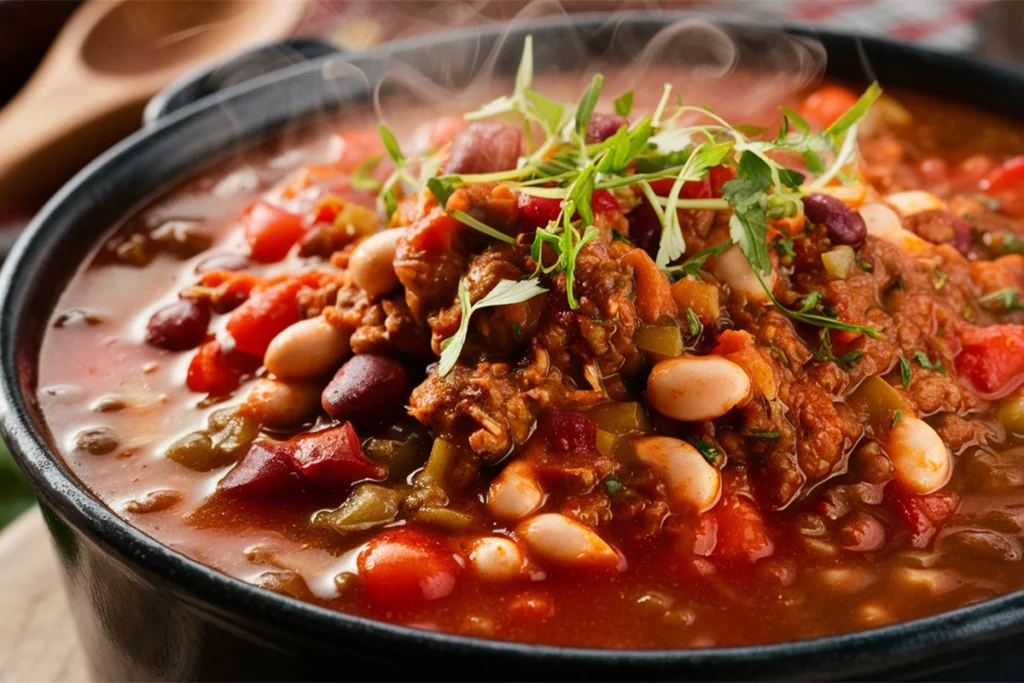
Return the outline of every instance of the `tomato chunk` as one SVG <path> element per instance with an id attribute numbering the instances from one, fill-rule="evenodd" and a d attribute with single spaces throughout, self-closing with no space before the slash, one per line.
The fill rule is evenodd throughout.
<path id="1" fill-rule="evenodd" d="M 886 500 L 907 524 L 911 532 L 911 544 L 916 548 L 923 548 L 927 547 L 946 521 L 954 514 L 960 502 L 959 494 L 951 491 L 941 491 L 924 496 L 916 495 L 891 484 L 886 491 Z"/>
<path id="2" fill-rule="evenodd" d="M 707 513 L 714 520 L 713 524 L 702 525 L 702 531 L 714 529 L 716 541 L 712 554 L 714 558 L 729 561 L 745 561 L 754 562 L 773 554 L 775 546 L 764 518 L 752 500 L 741 494 L 742 483 L 736 476 L 726 476 L 724 484 L 724 493 L 717 506 Z M 703 543 L 706 548 L 707 543 L 705 538 Z"/>
<path id="3" fill-rule="evenodd" d="M 808 96 L 800 106 L 799 113 L 811 123 L 816 123 L 823 127 L 829 126 L 856 103 L 858 98 L 854 93 L 840 86 L 830 85 L 821 88 Z"/>
<path id="4" fill-rule="evenodd" d="M 1007 324 L 968 328 L 960 333 L 961 351 L 955 361 L 957 371 L 962 380 L 966 381 L 980 394 L 986 398 L 993 399 L 1005 396 L 1024 384 L 1024 326 Z"/>
<path id="5" fill-rule="evenodd" d="M 211 340 L 201 346 L 191 362 L 187 371 L 186 382 L 189 389 L 194 392 L 221 395 L 229 393 L 237 388 L 243 376 L 256 371 L 261 363 L 260 359 L 237 352 L 224 352 L 219 343 Z"/>
<path id="6" fill-rule="evenodd" d="M 413 528 L 397 528 L 385 532 L 371 541 L 358 557 L 357 564 L 364 588 L 372 603 L 380 610 L 404 610 L 415 609 L 430 601 L 446 597 L 454 590 L 461 566 L 438 538 Z"/>
<path id="7" fill-rule="evenodd" d="M 323 488 L 335 488 L 346 487 L 357 481 L 365 479 L 385 479 L 387 469 L 372 463 L 362 452 L 359 438 L 351 424 L 347 422 L 341 426 L 301 435 L 283 443 L 288 456 L 295 469 L 314 485 Z"/>
<path id="8" fill-rule="evenodd" d="M 266 288 L 255 290 L 245 302 L 235 310 L 225 327 L 235 341 L 235 347 L 239 350 L 262 358 L 272 339 L 280 332 L 292 324 L 299 321 L 299 313 L 296 297 L 303 284 L 298 280 L 288 280 Z"/>
<path id="9" fill-rule="evenodd" d="M 595 453 L 597 445 L 597 423 L 588 417 L 576 413 L 552 412 L 547 415 L 542 422 L 541 429 L 550 448 L 561 453 Z"/>
<path id="10" fill-rule="evenodd" d="M 301 217 L 278 207 L 264 202 L 259 202 L 248 208 L 242 219 L 245 238 L 250 247 L 252 260 L 264 263 L 272 263 L 282 260 L 304 233 L 304 225 Z"/>
<path id="11" fill-rule="evenodd" d="M 993 170 L 979 182 L 979 189 L 990 194 L 1001 194 L 1009 192 L 1017 193 L 1024 192 L 1024 155 L 1011 158 Z"/>
<path id="12" fill-rule="evenodd" d="M 557 198 L 538 197 L 524 193 L 520 193 L 517 198 L 517 203 L 520 213 L 520 220 L 524 227 L 538 229 L 546 227 L 552 221 L 557 220 L 561 210 L 561 200 Z"/>

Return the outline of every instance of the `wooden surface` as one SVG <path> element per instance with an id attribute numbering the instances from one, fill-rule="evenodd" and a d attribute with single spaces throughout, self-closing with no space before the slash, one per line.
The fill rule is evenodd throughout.
<path id="1" fill-rule="evenodd" d="M 39 510 L 33 507 L 0 533 L 0 681 L 88 681 L 88 674 L 71 617 L 57 559 Z"/>

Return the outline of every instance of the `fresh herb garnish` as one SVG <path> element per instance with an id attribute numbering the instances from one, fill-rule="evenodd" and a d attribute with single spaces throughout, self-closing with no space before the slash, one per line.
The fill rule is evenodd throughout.
<path id="1" fill-rule="evenodd" d="M 777 439 L 781 436 L 779 432 L 775 431 L 750 431 L 743 433 L 746 436 L 754 438 L 769 439 Z"/>
<path id="2" fill-rule="evenodd" d="M 374 155 L 361 162 L 351 177 L 351 184 L 353 188 L 370 192 L 377 192 L 381 187 L 381 182 L 371 175 L 374 170 L 378 167 L 381 160 L 381 155 Z"/>
<path id="3" fill-rule="evenodd" d="M 703 325 L 691 308 L 687 308 L 686 313 L 688 325 L 689 337 L 691 339 L 695 339 L 699 337 L 703 330 Z"/>
<path id="4" fill-rule="evenodd" d="M 1008 287 L 1003 289 L 992 292 L 978 299 L 978 303 L 987 306 L 997 303 L 1004 312 L 1008 312 L 1024 310 L 1024 307 L 1019 300 L 1019 295 L 1016 289 L 1012 287 Z"/>
<path id="5" fill-rule="evenodd" d="M 833 353 L 830 336 L 828 330 L 823 328 L 820 332 L 820 336 L 821 346 L 813 353 L 817 359 L 830 361 L 835 363 L 841 368 L 845 370 L 852 370 L 860 360 L 864 353 L 862 350 L 853 350 L 848 352 L 842 356 L 836 357 Z"/>
<path id="6" fill-rule="evenodd" d="M 633 91 L 628 91 L 614 101 L 614 109 L 617 114 L 621 116 L 627 116 L 630 114 L 633 104 L 634 95 Z"/>
<path id="7" fill-rule="evenodd" d="M 933 285 L 935 290 L 940 290 L 945 284 L 948 279 L 948 274 L 941 270 L 937 269 L 934 272 L 934 281 Z"/>
<path id="8" fill-rule="evenodd" d="M 868 273 L 874 273 L 874 266 L 872 263 L 858 258 L 857 261 L 858 266 L 864 271 Z"/>
<path id="9" fill-rule="evenodd" d="M 461 309 L 461 318 L 459 327 L 454 335 L 441 343 L 442 351 L 438 368 L 438 374 L 444 376 L 448 374 L 457 362 L 468 335 L 470 318 L 474 312 L 483 308 L 521 303 L 546 292 L 534 278 L 520 281 L 500 280 L 489 293 L 475 303 L 470 302 L 467 282 L 464 277 L 459 283 L 458 298 Z"/>
<path id="10" fill-rule="evenodd" d="M 901 357 L 899 362 L 900 366 L 900 371 L 902 384 L 905 389 L 909 388 L 912 377 L 912 368 L 910 363 L 905 357 Z"/>
<path id="11" fill-rule="evenodd" d="M 577 136 L 583 139 L 585 135 L 595 107 L 599 98 L 603 83 L 603 75 L 597 74 L 593 78 L 583 94 L 575 114 L 575 127 Z"/>
<path id="12" fill-rule="evenodd" d="M 915 359 L 921 367 L 939 372 L 941 374 L 947 374 L 941 360 L 934 363 L 930 360 L 929 356 L 923 351 L 917 351 L 913 354 Z"/>
<path id="13" fill-rule="evenodd" d="M 689 275 L 699 281 L 703 280 L 703 276 L 707 275 L 703 268 L 708 258 L 720 256 L 733 244 L 729 241 L 707 247 L 667 273 L 671 281 L 675 282 Z"/>
<path id="14" fill-rule="evenodd" d="M 471 215 L 461 210 L 451 211 L 449 215 L 466 225 L 473 228 L 482 233 L 500 241 L 510 244 L 514 244 L 516 239 L 501 232 L 477 219 Z"/>
<path id="15" fill-rule="evenodd" d="M 456 189 L 451 177 L 446 178 L 438 177 L 432 177 L 427 180 L 427 187 L 436 198 L 440 207 L 445 208 L 449 199 Z"/>
<path id="16" fill-rule="evenodd" d="M 892 421 L 890 427 L 892 429 L 896 427 L 902 420 L 904 416 L 903 410 L 897 409 L 893 413 Z"/>
<path id="17" fill-rule="evenodd" d="M 698 438 L 696 446 L 701 455 L 710 463 L 714 463 L 718 453 L 717 449 L 715 448 L 703 438 Z"/>
<path id="18" fill-rule="evenodd" d="M 622 490 L 623 486 L 621 482 L 614 473 L 607 475 L 604 481 L 604 486 L 609 494 L 614 495 L 618 493 Z"/>

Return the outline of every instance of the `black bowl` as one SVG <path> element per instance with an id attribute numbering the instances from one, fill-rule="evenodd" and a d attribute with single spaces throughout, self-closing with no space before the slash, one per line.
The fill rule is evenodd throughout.
<path id="1" fill-rule="evenodd" d="M 330 57 L 290 67 L 230 88 L 171 114 L 108 151 L 63 188 L 33 221 L 0 274 L 0 357 L 3 434 L 37 493 L 65 571 L 72 607 L 94 674 L 102 679 L 499 678 L 671 679 L 742 678 L 862 678 L 870 676 L 923 676 L 1008 650 L 1024 630 L 1024 593 L 1017 593 L 930 618 L 847 635 L 764 646 L 697 650 L 631 651 L 572 649 L 486 641 L 410 629 L 340 614 L 253 587 L 188 559 L 128 525 L 83 487 L 61 462 L 34 397 L 38 348 L 59 294 L 104 233 L 131 207 L 173 179 L 186 175 L 214 156 L 283 127 L 367 98 L 368 89 L 395 60 L 459 79 L 470 74 L 501 41 L 505 28 L 429 36 L 346 59 L 364 71 L 367 79 L 331 79 Z M 863 81 L 867 63 L 883 85 L 899 86 L 970 102 L 1011 115 L 1024 110 L 1024 75 L 1007 68 L 881 40 L 789 28 L 789 32 L 818 39 L 828 52 L 830 75 Z M 609 26 L 605 18 L 592 16 L 513 27 L 497 62 L 498 70 L 513 72 L 525 33 L 534 34 L 538 65 L 555 64 L 564 69 L 579 67 L 586 51 L 564 49 L 570 30 L 588 50 L 624 59 L 678 15 L 630 15 Z M 1003 659 L 959 673 L 974 679 L 1004 670 L 1013 677 L 1012 661 Z M 755 47 L 769 32 L 766 28 L 732 25 L 731 31 Z"/>

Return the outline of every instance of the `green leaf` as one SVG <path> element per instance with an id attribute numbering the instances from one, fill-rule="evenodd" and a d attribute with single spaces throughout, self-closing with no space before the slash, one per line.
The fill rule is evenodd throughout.
<path id="1" fill-rule="evenodd" d="M 710 463 L 714 463 L 717 455 L 717 450 L 703 438 L 698 438 L 696 446 L 701 455 Z"/>
<path id="2" fill-rule="evenodd" d="M 810 148 L 808 148 L 803 151 L 803 158 L 807 169 L 813 173 L 818 174 L 822 173 L 825 169 L 825 165 L 816 151 Z"/>
<path id="3" fill-rule="evenodd" d="M 471 304 L 466 279 L 462 278 L 459 285 L 458 299 L 462 314 L 459 327 L 454 335 L 443 342 L 438 371 L 439 375 L 446 376 L 456 364 L 468 336 L 470 318 L 474 312 L 483 308 L 521 303 L 546 292 L 536 279 L 529 279 L 520 281 L 504 280 L 499 281 L 492 290 L 475 304 Z"/>
<path id="4" fill-rule="evenodd" d="M 699 252 L 679 266 L 668 271 L 668 275 L 674 282 L 686 276 L 690 276 L 702 281 L 704 273 L 703 268 L 708 258 L 722 255 L 733 243 L 730 239 L 725 242 L 707 247 Z"/>
<path id="5" fill-rule="evenodd" d="M 904 414 L 902 410 L 898 409 L 894 411 L 890 428 L 893 429 L 903 420 Z"/>
<path id="6" fill-rule="evenodd" d="M 393 214 L 397 211 L 397 202 L 392 191 L 389 190 L 383 194 L 383 198 L 389 220 Z"/>
<path id="7" fill-rule="evenodd" d="M 634 96 L 633 91 L 629 91 L 624 94 L 615 100 L 614 105 L 614 109 L 617 114 L 624 117 L 629 115 L 632 109 Z"/>
<path id="8" fill-rule="evenodd" d="M 600 74 L 596 74 L 584 92 L 577 107 L 575 117 L 575 126 L 576 134 L 582 139 L 584 138 L 592 115 L 598 101 L 603 84 L 603 76 Z"/>
<path id="9" fill-rule="evenodd" d="M 910 362 L 905 358 L 901 357 L 899 362 L 900 366 L 901 381 L 903 386 L 906 390 L 909 387 L 912 377 L 912 368 Z"/>
<path id="10" fill-rule="evenodd" d="M 688 325 L 689 337 L 691 339 L 695 339 L 699 337 L 703 330 L 703 325 L 697 317 L 693 310 L 688 307 L 686 312 Z"/>
<path id="11" fill-rule="evenodd" d="M 582 169 L 568 191 L 567 200 L 573 203 L 585 226 L 593 225 L 594 219 L 591 202 L 597 173 L 596 165 L 592 162 Z"/>
<path id="12" fill-rule="evenodd" d="M 616 174 L 622 172 L 632 160 L 646 148 L 649 140 L 654 131 L 650 118 L 646 117 L 631 129 L 623 125 L 615 134 L 606 141 L 607 147 L 598 160 L 597 170 L 605 174 Z"/>
<path id="13" fill-rule="evenodd" d="M 404 157 L 397 141 L 394 135 L 386 125 L 381 124 L 379 128 L 380 136 L 389 155 L 396 165 L 402 165 L 404 161 Z"/>
<path id="14" fill-rule="evenodd" d="M 1024 309 L 1019 300 L 1019 296 L 1017 290 L 1011 286 L 1003 289 L 992 292 L 978 299 L 978 303 L 990 308 L 989 304 L 998 304 L 1004 312 L 1019 311 Z"/>
<path id="15" fill-rule="evenodd" d="M 381 188 L 381 184 L 379 180 L 370 175 L 378 166 L 381 160 L 381 155 L 374 155 L 361 162 L 351 177 L 351 184 L 353 188 L 370 192 L 376 192 Z"/>
<path id="16" fill-rule="evenodd" d="M 780 110 L 784 117 L 795 130 L 802 135 L 806 135 L 810 133 L 810 126 L 804 117 L 797 112 L 786 107 L 780 107 Z"/>
<path id="17" fill-rule="evenodd" d="M 525 90 L 525 97 L 532 105 L 533 111 L 538 121 L 549 135 L 555 136 L 562 127 L 562 121 L 565 111 L 564 106 L 556 101 L 544 95 L 533 90 Z"/>
<path id="18" fill-rule="evenodd" d="M 941 360 L 934 363 L 930 360 L 929 356 L 923 351 L 917 351 L 913 354 L 915 359 L 922 368 L 933 370 L 944 375 L 946 372 Z"/>
<path id="19" fill-rule="evenodd" d="M 458 210 L 450 213 L 450 215 L 465 224 L 495 239 L 511 244 L 515 244 L 515 239 L 508 235 L 499 231 L 492 227 L 487 225 L 464 211 Z"/>
<path id="20" fill-rule="evenodd" d="M 450 178 L 432 177 L 427 180 L 427 187 L 436 198 L 440 206 L 443 208 L 447 205 L 448 198 L 455 192 L 455 184 L 457 181 Z"/>
<path id="21" fill-rule="evenodd" d="M 845 112 L 824 131 L 823 135 L 833 140 L 837 140 L 866 115 L 870 107 L 883 92 L 878 82 L 873 82 L 852 107 Z"/>
<path id="22" fill-rule="evenodd" d="M 521 94 L 531 87 L 534 69 L 533 58 L 533 40 L 532 35 L 527 35 L 524 41 L 520 62 L 516 73 L 514 89 L 517 94 Z"/>
<path id="23" fill-rule="evenodd" d="M 775 431 L 751 431 L 743 433 L 744 437 L 745 436 L 756 438 L 767 439 L 777 439 L 781 436 L 779 432 Z"/>

